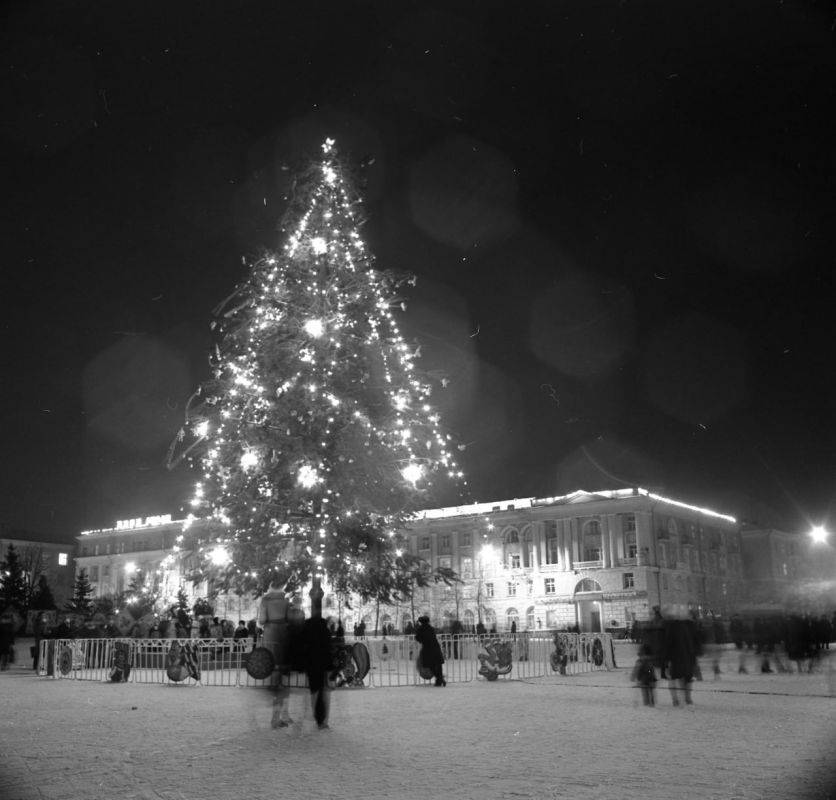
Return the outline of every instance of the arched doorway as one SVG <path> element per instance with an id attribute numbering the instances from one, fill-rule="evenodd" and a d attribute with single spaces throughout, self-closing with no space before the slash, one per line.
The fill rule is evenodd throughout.
<path id="1" fill-rule="evenodd" d="M 514 627 L 515 630 L 519 630 L 520 626 L 519 618 L 519 614 L 516 608 L 507 608 L 506 614 L 505 627 L 506 631 L 510 631 L 512 627 L 512 623 L 517 623 Z"/>
<path id="2" fill-rule="evenodd" d="M 475 621 L 474 612 L 470 609 L 466 609 L 463 613 L 463 617 L 462 621 L 466 632 L 470 633 L 475 630 Z"/>
<path id="3" fill-rule="evenodd" d="M 576 622 L 581 632 L 603 632 L 602 621 L 603 616 L 602 611 L 603 596 L 601 587 L 598 582 L 588 578 L 584 578 L 577 583 L 574 590 L 574 601 L 576 609 Z"/>

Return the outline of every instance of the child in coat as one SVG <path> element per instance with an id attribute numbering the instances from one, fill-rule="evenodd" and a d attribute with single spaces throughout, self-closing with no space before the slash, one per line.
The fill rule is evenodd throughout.
<path id="1" fill-rule="evenodd" d="M 642 645 L 640 649 L 639 656 L 634 667 L 631 678 L 640 688 L 644 706 L 655 706 L 655 691 L 656 677 L 651 648 L 647 645 Z"/>

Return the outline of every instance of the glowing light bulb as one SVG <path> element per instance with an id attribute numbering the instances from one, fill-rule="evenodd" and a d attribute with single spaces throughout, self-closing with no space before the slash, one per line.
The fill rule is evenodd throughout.
<path id="1" fill-rule="evenodd" d="M 414 485 L 420 480 L 424 473 L 424 469 L 422 465 L 415 463 L 411 463 L 400 471 L 405 480 Z"/>
<path id="2" fill-rule="evenodd" d="M 212 564 L 216 566 L 225 566 L 232 560 L 229 552 L 223 545 L 217 545 L 210 553 L 210 559 Z"/>
<path id="3" fill-rule="evenodd" d="M 313 237 L 311 240 L 311 245 L 313 252 L 317 255 L 321 255 L 327 252 L 327 240 L 323 237 Z"/>
<path id="4" fill-rule="evenodd" d="M 297 482 L 304 488 L 312 488 L 321 481 L 321 479 L 317 471 L 312 467 L 308 465 L 304 465 L 299 470 L 297 474 Z"/>
<path id="5" fill-rule="evenodd" d="M 209 422 L 205 420 L 195 426 L 194 431 L 196 436 L 200 438 L 205 437 L 209 430 Z"/>
<path id="6" fill-rule="evenodd" d="M 307 334 L 314 338 L 319 338 L 323 336 L 325 332 L 325 326 L 321 319 L 310 319 L 304 323 L 303 328 Z"/>
<path id="7" fill-rule="evenodd" d="M 257 466 L 259 462 L 259 459 L 257 453 L 251 450 L 247 450 L 241 457 L 240 461 L 241 467 L 245 470 L 251 469 Z"/>

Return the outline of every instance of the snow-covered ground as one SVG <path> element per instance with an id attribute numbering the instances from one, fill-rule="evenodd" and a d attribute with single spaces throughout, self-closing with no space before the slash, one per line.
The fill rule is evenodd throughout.
<path id="1" fill-rule="evenodd" d="M 331 730 L 319 731 L 312 725 L 305 692 L 295 692 L 290 712 L 299 722 L 287 730 L 271 730 L 269 696 L 265 689 L 117 684 L 36 678 L 22 668 L 0 674 L 0 799 L 11 800 L 94 798 L 164 798 L 168 800 L 308 798 L 550 798 L 832 798 L 836 746 L 836 706 L 833 664 L 814 674 L 736 674 L 734 653 L 727 654 L 721 679 L 695 683 L 695 706 L 673 708 L 666 690 L 660 691 L 656 708 L 644 708 L 629 680 L 630 646 L 619 645 L 620 668 L 609 672 L 489 683 L 481 679 L 440 688 L 429 686 L 345 689 L 332 693 Z"/>

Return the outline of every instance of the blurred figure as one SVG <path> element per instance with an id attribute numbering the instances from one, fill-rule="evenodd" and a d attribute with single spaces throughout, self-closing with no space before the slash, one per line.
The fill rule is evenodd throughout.
<path id="1" fill-rule="evenodd" d="M 659 605 L 653 607 L 653 618 L 641 626 L 641 644 L 648 647 L 654 660 L 654 664 L 660 671 L 660 679 L 666 679 L 665 631 L 664 627 L 665 621 L 661 613 Z"/>
<path id="2" fill-rule="evenodd" d="M 686 705 L 693 705 L 691 690 L 696 670 L 697 646 L 693 620 L 670 619 L 665 621 L 665 648 L 667 673 L 673 706 L 680 706 L 680 693 Z"/>
<path id="3" fill-rule="evenodd" d="M 641 645 L 639 652 L 639 657 L 636 662 L 631 677 L 633 682 L 640 688 L 643 704 L 646 706 L 655 706 L 655 692 L 656 676 L 651 649 L 646 645 Z"/>
<path id="4" fill-rule="evenodd" d="M 321 615 L 321 599 L 324 593 L 321 588 L 311 588 L 312 614 L 302 625 L 302 639 L 304 650 L 304 661 L 315 722 L 320 730 L 329 728 L 328 722 L 330 706 L 328 675 L 333 665 L 333 646 L 331 633 L 327 622 Z"/>
<path id="5" fill-rule="evenodd" d="M 9 611 L 4 611 L 0 618 L 0 670 L 6 671 L 13 658 L 13 648 L 15 640 L 15 619 L 13 614 Z"/>
<path id="6" fill-rule="evenodd" d="M 41 646 L 41 641 L 50 637 L 50 625 L 49 618 L 46 613 L 40 613 L 36 618 L 34 626 L 35 648 L 33 656 L 33 670 L 38 671 Z"/>
<path id="7" fill-rule="evenodd" d="M 738 674 L 747 674 L 746 661 L 747 630 L 745 622 L 736 614 L 732 618 L 730 624 L 730 636 L 739 654 L 738 665 Z"/>
<path id="8" fill-rule="evenodd" d="M 274 669 L 271 688 L 275 691 L 271 724 L 273 728 L 287 727 L 292 721 L 289 716 L 288 709 L 289 689 L 283 677 L 289 673 L 288 655 L 288 617 L 289 603 L 281 584 L 273 581 L 261 600 L 258 622 L 264 631 L 262 645 L 271 651 L 274 659 Z"/>
<path id="9" fill-rule="evenodd" d="M 447 686 L 443 675 L 442 666 L 444 662 L 444 657 L 434 629 L 430 624 L 429 616 L 421 616 L 418 620 L 418 624 L 415 634 L 415 639 L 421 646 L 419 656 L 422 666 L 431 671 L 435 680 L 435 687 Z"/>

